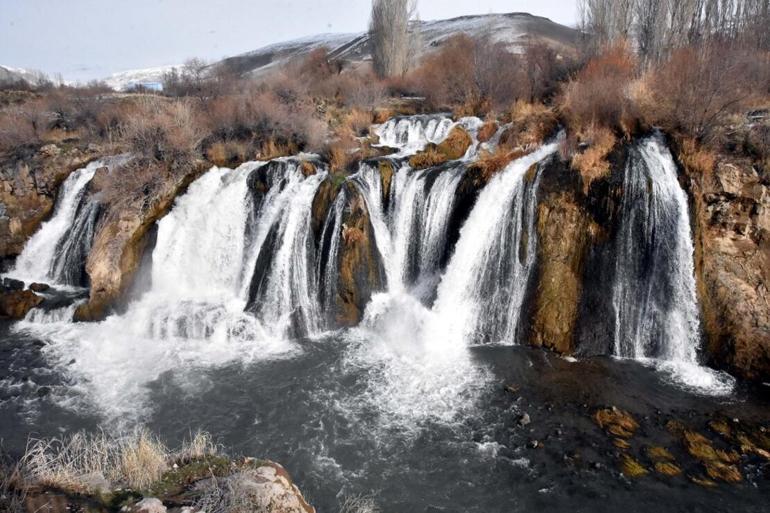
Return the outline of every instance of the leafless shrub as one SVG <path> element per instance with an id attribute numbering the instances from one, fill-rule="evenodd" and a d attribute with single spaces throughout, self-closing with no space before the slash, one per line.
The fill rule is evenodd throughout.
<path id="1" fill-rule="evenodd" d="M 131 150 L 137 154 L 160 161 L 169 162 L 186 162 L 192 159 L 205 134 L 201 120 L 191 103 L 185 100 L 170 101 L 150 97 L 139 100 L 137 113 L 124 121 L 123 135 Z"/>

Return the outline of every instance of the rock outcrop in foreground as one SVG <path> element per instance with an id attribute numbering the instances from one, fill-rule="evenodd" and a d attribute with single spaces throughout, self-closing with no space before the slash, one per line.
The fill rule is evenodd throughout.
<path id="1" fill-rule="evenodd" d="M 23 506 L 26 513 L 69 513 L 73 511 L 82 511 L 90 513 L 110 513 L 116 511 L 135 513 L 171 513 L 175 512 L 198 513 L 217 511 L 276 513 L 315 513 L 315 509 L 308 503 L 285 469 L 280 465 L 271 461 L 248 458 L 236 462 L 220 456 L 207 456 L 175 466 L 145 490 L 100 488 L 96 491 L 86 491 L 56 486 L 37 485 L 26 490 Z"/>

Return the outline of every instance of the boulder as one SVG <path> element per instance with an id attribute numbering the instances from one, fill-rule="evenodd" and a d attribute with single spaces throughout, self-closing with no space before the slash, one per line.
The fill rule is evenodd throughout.
<path id="1" fill-rule="evenodd" d="M 36 307 L 42 303 L 44 299 L 33 292 L 29 290 L 6 290 L 0 293 L 0 317 L 17 320 L 24 318 L 31 309 Z"/>
<path id="2" fill-rule="evenodd" d="M 22 281 L 7 277 L 2 279 L 2 286 L 5 290 L 12 291 L 16 291 L 23 290 L 25 285 L 23 281 Z"/>
<path id="3" fill-rule="evenodd" d="M 29 285 L 29 289 L 34 292 L 43 292 L 47 291 L 51 288 L 50 285 L 43 283 L 33 283 Z"/>
<path id="4" fill-rule="evenodd" d="M 136 504 L 130 509 L 131 513 L 166 513 L 167 509 L 159 499 L 155 498 L 145 498 Z"/>
<path id="5" fill-rule="evenodd" d="M 208 492 L 215 499 L 204 501 L 209 504 L 218 502 L 217 506 L 225 511 L 249 511 L 269 513 L 315 513 L 315 509 L 307 502 L 284 468 L 276 463 L 270 462 L 263 462 L 260 466 L 253 468 L 244 468 L 222 479 L 214 480 L 199 483 L 197 488 Z"/>

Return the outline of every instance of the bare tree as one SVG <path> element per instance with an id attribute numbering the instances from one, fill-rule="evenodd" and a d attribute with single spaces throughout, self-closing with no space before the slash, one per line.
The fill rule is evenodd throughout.
<path id="1" fill-rule="evenodd" d="M 408 69 L 410 58 L 410 42 L 411 42 L 409 21 L 416 11 L 416 0 L 373 0 L 369 30 L 374 68 L 376 73 L 382 77 L 403 75 Z"/>

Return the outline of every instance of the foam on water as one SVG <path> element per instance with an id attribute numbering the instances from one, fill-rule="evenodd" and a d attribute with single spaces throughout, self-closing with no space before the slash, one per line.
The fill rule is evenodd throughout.
<path id="1" fill-rule="evenodd" d="M 69 323 L 66 312 L 57 319 L 32 319 L 16 325 L 15 330 L 27 330 L 50 343 L 44 350 L 63 372 L 74 379 L 74 388 L 89 398 L 108 419 L 120 422 L 134 422 L 147 413 L 149 390 L 147 385 L 166 373 L 194 376 L 197 369 L 265 358 L 283 357 L 298 349 L 295 344 L 264 329 L 257 318 L 244 312 L 243 279 L 251 276 L 241 268 L 253 260 L 249 255 L 245 234 L 251 203 L 246 180 L 263 163 L 248 163 L 235 170 L 215 167 L 192 184 L 185 195 L 178 198 L 171 212 L 158 223 L 158 234 L 152 260 L 152 284 L 149 291 L 128 306 L 126 314 L 114 315 L 99 323 Z"/>

